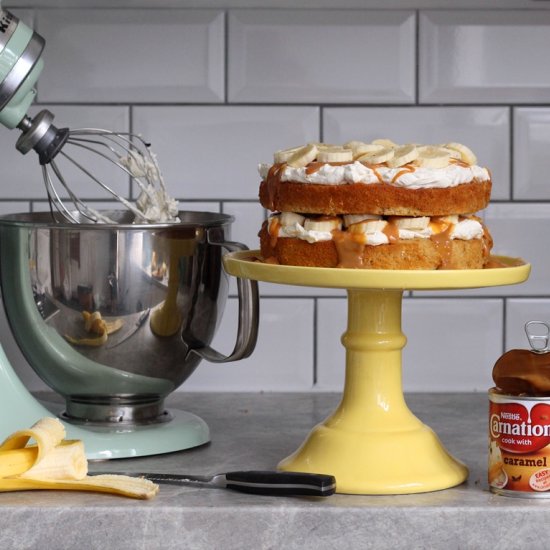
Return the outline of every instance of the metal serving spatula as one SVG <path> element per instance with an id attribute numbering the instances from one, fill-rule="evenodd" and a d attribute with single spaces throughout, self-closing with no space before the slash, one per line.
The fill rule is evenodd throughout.
<path id="1" fill-rule="evenodd" d="M 292 472 L 264 471 L 236 471 L 208 476 L 203 476 L 157 473 L 141 473 L 119 472 L 120 475 L 129 475 L 135 477 L 142 477 L 154 482 L 167 484 L 199 486 L 214 488 L 226 488 L 241 492 L 263 495 L 278 496 L 316 496 L 325 497 L 334 494 L 336 487 L 336 481 L 334 477 L 329 475 Z M 112 474 L 118 474 L 115 472 L 108 472 Z"/>

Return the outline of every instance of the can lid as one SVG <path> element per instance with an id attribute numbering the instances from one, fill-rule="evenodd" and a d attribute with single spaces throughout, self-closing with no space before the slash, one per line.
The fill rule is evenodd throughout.
<path id="1" fill-rule="evenodd" d="M 546 353 L 550 351 L 548 348 L 550 340 L 550 326 L 544 321 L 533 320 L 526 323 L 524 328 L 531 347 L 531 350 L 536 353 Z"/>

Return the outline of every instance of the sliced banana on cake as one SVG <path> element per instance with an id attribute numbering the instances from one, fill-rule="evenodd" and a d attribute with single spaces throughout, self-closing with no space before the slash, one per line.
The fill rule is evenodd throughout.
<path id="1" fill-rule="evenodd" d="M 391 223 L 395 224 L 395 226 L 399 229 L 414 231 L 421 231 L 428 228 L 430 221 L 430 217 L 426 216 L 421 217 L 394 217 L 390 218 Z"/>
<path id="2" fill-rule="evenodd" d="M 388 224 L 387 220 L 379 219 L 377 220 L 372 220 L 364 221 L 353 224 L 349 226 L 349 230 L 351 233 L 372 234 L 383 231 Z"/>
<path id="3" fill-rule="evenodd" d="M 276 151 L 274 154 L 274 163 L 284 163 L 288 161 L 295 153 L 304 147 L 302 144 L 301 146 L 290 148 L 283 150 Z"/>
<path id="4" fill-rule="evenodd" d="M 394 156 L 387 161 L 387 165 L 391 168 L 396 168 L 404 165 L 414 161 L 418 158 L 419 154 L 417 147 L 412 144 L 399 147 L 394 150 Z"/>
<path id="5" fill-rule="evenodd" d="M 305 167 L 308 164 L 316 159 L 318 154 L 318 150 L 316 146 L 312 144 L 308 144 L 297 151 L 287 160 L 287 164 L 292 167 L 297 168 Z"/>
<path id="6" fill-rule="evenodd" d="M 317 160 L 320 162 L 349 162 L 353 160 L 353 154 L 352 150 L 343 147 L 337 146 L 333 146 L 331 147 L 323 147 L 318 150 Z"/>
<path id="7" fill-rule="evenodd" d="M 373 144 L 377 145 L 381 145 L 386 148 L 393 148 L 398 147 L 398 144 L 397 144 L 391 140 L 386 138 L 382 138 L 380 139 L 376 139 L 371 142 Z"/>
<path id="8" fill-rule="evenodd" d="M 420 167 L 437 169 L 435 168 L 443 168 L 449 165 L 450 154 L 443 148 L 435 146 L 424 146 L 418 148 L 418 157 L 415 161 Z"/>
<path id="9" fill-rule="evenodd" d="M 329 232 L 341 229 L 341 222 L 340 218 L 307 218 L 304 223 L 304 229 L 307 231 L 325 232 Z"/>
<path id="10" fill-rule="evenodd" d="M 379 152 L 386 148 L 383 145 L 367 143 L 357 141 L 355 142 L 347 142 L 350 143 L 354 143 L 351 146 L 347 144 L 343 145 L 351 149 L 353 154 L 353 159 L 356 160 L 363 155 L 370 153 Z"/>
<path id="11" fill-rule="evenodd" d="M 444 145 L 444 148 L 456 151 L 460 154 L 460 159 L 464 162 L 470 165 L 474 165 L 477 163 L 477 159 L 475 155 L 470 148 L 460 143 L 455 142 L 451 142 Z"/>
<path id="12" fill-rule="evenodd" d="M 383 217 L 379 215 L 369 214 L 348 214 L 343 216 L 344 224 L 347 227 L 360 222 L 368 220 L 379 220 Z"/>
<path id="13" fill-rule="evenodd" d="M 394 157 L 394 149 L 390 148 L 383 148 L 382 150 L 376 151 L 368 152 L 362 155 L 355 159 L 357 161 L 375 165 L 377 164 L 381 164 L 390 160 Z"/>
<path id="14" fill-rule="evenodd" d="M 291 226 L 297 224 L 303 226 L 305 218 L 306 217 L 302 215 L 297 213 L 291 212 L 282 212 L 279 216 L 279 221 L 280 225 L 284 227 Z"/>
<path id="15" fill-rule="evenodd" d="M 459 221 L 459 215 L 455 214 L 451 215 L 449 215 L 433 217 L 431 221 L 436 221 L 451 224 L 457 224 Z"/>

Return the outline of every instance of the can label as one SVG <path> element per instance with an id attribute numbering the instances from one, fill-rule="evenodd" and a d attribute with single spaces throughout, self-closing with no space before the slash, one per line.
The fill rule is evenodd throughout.
<path id="1" fill-rule="evenodd" d="M 488 479 L 491 489 L 497 492 L 518 492 L 518 496 L 550 496 L 550 397 L 522 397 L 498 394 L 495 390 L 490 390 L 489 395 L 490 402 L 489 415 L 489 472 Z"/>

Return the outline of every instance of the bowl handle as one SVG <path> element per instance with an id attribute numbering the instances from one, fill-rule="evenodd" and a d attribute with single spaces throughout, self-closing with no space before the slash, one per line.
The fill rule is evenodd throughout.
<path id="1" fill-rule="evenodd" d="M 230 355 L 226 356 L 215 350 L 207 344 L 190 350 L 202 358 L 214 363 L 222 363 L 236 361 L 250 356 L 254 349 L 257 341 L 259 318 L 259 303 L 258 286 L 257 281 L 249 279 L 237 278 L 238 296 L 239 303 L 238 324 L 236 343 L 234 348 Z M 247 246 L 241 243 L 228 241 L 222 242 L 217 242 L 209 240 L 209 245 L 218 246 L 225 248 L 230 252 L 242 250 L 249 250 Z"/>

